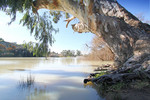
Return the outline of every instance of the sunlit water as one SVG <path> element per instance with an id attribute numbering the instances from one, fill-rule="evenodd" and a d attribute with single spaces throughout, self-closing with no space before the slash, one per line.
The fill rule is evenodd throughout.
<path id="1" fill-rule="evenodd" d="M 89 85 L 87 86 L 83 84 L 83 81 L 89 74 L 93 72 L 94 68 L 98 67 L 97 66 L 108 62 L 100 62 L 83 60 L 76 58 L 48 58 L 50 59 L 46 60 L 43 58 L 0 58 L 0 100 L 104 100 L 104 98 L 100 97 L 97 92 L 93 87 L 95 87 L 93 85 Z M 31 85 L 27 87 L 25 86 L 21 86 L 21 84 L 25 81 L 26 81 L 28 76 L 32 76 L 33 79 L 34 77 L 34 84 Z"/>

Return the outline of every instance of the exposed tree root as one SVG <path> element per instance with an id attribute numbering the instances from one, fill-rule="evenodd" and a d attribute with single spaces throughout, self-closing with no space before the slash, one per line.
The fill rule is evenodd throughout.
<path id="1" fill-rule="evenodd" d="M 133 63 L 127 66 L 122 67 L 114 71 L 109 71 L 107 72 L 108 74 L 95 78 L 93 77 L 97 74 L 99 73 L 97 73 L 91 74 L 90 77 L 84 80 L 84 83 L 86 83 L 90 81 L 97 84 L 104 84 L 111 85 L 121 82 L 126 82 L 124 83 L 132 82 L 134 80 L 143 80 L 145 79 L 150 80 L 150 58 L 148 54 L 145 59 L 142 60 L 144 61 L 138 60 L 140 61 L 142 61 L 137 63 L 136 61 L 133 65 Z"/>
<path id="2" fill-rule="evenodd" d="M 90 81 L 97 84 L 104 84 L 111 85 L 115 84 L 119 82 L 130 82 L 134 80 L 138 80 L 149 79 L 150 81 L 150 71 L 137 71 L 139 72 L 125 73 L 111 74 L 100 76 L 102 77 L 94 78 L 89 78 L 84 80 L 84 83 L 86 83 Z"/>

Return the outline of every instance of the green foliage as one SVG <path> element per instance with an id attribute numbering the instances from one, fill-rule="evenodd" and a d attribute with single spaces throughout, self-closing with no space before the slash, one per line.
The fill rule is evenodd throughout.
<path id="1" fill-rule="evenodd" d="M 140 90 L 144 88 L 145 87 L 146 87 L 150 86 L 150 84 L 148 80 L 144 80 L 140 81 L 142 80 L 137 80 L 137 81 L 130 83 L 129 87 L 130 86 L 132 88 Z"/>
<path id="2" fill-rule="evenodd" d="M 11 16 L 11 22 L 8 24 L 11 24 L 14 20 L 15 22 L 16 16 L 16 12 L 18 11 L 22 13 L 25 11 L 27 11 L 31 9 L 32 8 L 32 4 L 33 0 L 0 0 L 0 10 L 4 11 L 9 15 Z"/>
<path id="3" fill-rule="evenodd" d="M 23 47 L 24 48 L 28 50 L 29 52 L 33 54 L 33 56 L 39 57 L 43 57 L 43 56 L 47 57 L 49 52 L 48 46 L 47 48 L 46 45 L 37 43 L 31 42 L 28 43 L 24 42 Z M 43 47 L 44 46 L 46 47 Z"/>
<path id="4" fill-rule="evenodd" d="M 68 18 L 71 16 L 67 13 L 65 13 L 65 17 Z"/>
<path id="5" fill-rule="evenodd" d="M 75 51 L 73 50 L 63 50 L 61 53 L 62 56 L 65 57 L 74 57 L 75 55 Z"/>
<path id="6" fill-rule="evenodd" d="M 48 55 L 48 48 L 43 46 L 46 46 L 44 44 L 40 44 L 36 43 L 36 47 L 35 45 L 34 49 L 33 53 L 34 51 L 33 55 L 36 55 L 38 57 L 42 57 L 43 56 L 47 57 Z"/>
<path id="7" fill-rule="evenodd" d="M 94 76 L 94 78 L 98 78 L 99 77 L 107 74 L 107 73 L 102 71 L 102 72 L 99 73 Z"/>
<path id="8" fill-rule="evenodd" d="M 128 84 L 121 82 L 120 82 L 113 84 L 109 85 L 105 83 L 101 84 L 98 85 L 99 91 L 100 92 L 104 94 L 108 93 L 109 92 L 118 92 L 126 88 L 127 88 Z"/>
<path id="9" fill-rule="evenodd" d="M 33 53 L 31 43 L 27 44 L 27 42 L 25 46 L 25 43 L 22 47 L 22 45 L 17 45 L 16 43 L 12 43 L 6 42 L 2 39 L 4 41 L 0 41 L 0 57 L 33 57 Z"/>
<path id="10" fill-rule="evenodd" d="M 118 91 L 124 88 L 125 88 L 126 84 L 121 82 L 118 83 L 111 86 L 108 86 L 108 90 L 111 91 Z"/>
<path id="11" fill-rule="evenodd" d="M 81 54 L 82 56 L 81 51 L 77 50 L 76 52 L 76 56 L 81 56 Z"/>
<path id="12" fill-rule="evenodd" d="M 22 19 L 20 20 L 20 24 L 27 27 L 32 35 L 34 32 L 34 36 L 36 40 L 39 40 L 39 43 L 35 45 L 36 49 L 36 50 L 34 49 L 34 54 L 36 55 L 37 54 L 44 55 L 46 56 L 49 50 L 48 48 L 54 43 L 54 39 L 52 34 L 53 32 L 55 33 L 59 31 L 55 29 L 52 24 L 52 20 L 55 23 L 57 23 L 64 14 L 67 19 L 70 15 L 67 13 L 63 13 L 59 11 L 49 11 L 42 13 L 38 14 L 38 13 L 34 7 L 34 1 L 37 1 L 35 0 L 0 0 L 0 10 L 1 10 L 7 13 L 6 14 L 11 16 L 11 20 L 9 24 L 11 24 L 14 20 L 15 22 L 17 12 L 23 13 L 24 15 Z M 28 49 L 29 51 L 33 51 L 33 50 L 29 50 L 31 49 L 33 49 L 33 48 L 29 48 L 27 45 L 26 49 Z M 32 11 L 36 12 L 36 14 L 35 15 Z"/>
<path id="13" fill-rule="evenodd" d="M 36 40 L 40 40 L 39 41 L 37 48 L 38 47 L 36 51 L 40 52 L 41 53 L 46 55 L 48 51 L 49 46 L 52 46 L 53 42 L 54 44 L 54 39 L 52 34 L 53 32 L 55 33 L 59 31 L 57 30 L 53 27 L 51 19 L 53 22 L 57 23 L 61 16 L 62 16 L 62 12 L 50 11 L 50 14 L 48 11 L 43 13 L 39 15 L 38 13 L 34 14 L 31 9 L 35 7 L 32 7 L 33 3 L 34 0 L 1 0 L 0 3 L 0 10 L 1 10 L 7 13 L 6 14 L 11 16 L 11 20 L 9 24 L 11 24 L 14 20 L 15 22 L 17 11 L 24 14 L 23 18 L 20 20 L 20 24 L 27 27 L 32 35 L 34 32 L 34 36 Z"/>
<path id="14" fill-rule="evenodd" d="M 150 85 L 149 80 L 135 80 L 127 83 L 123 82 L 119 82 L 114 84 L 109 85 L 107 84 L 101 84 L 97 85 L 99 86 L 99 92 L 105 93 L 112 92 L 121 92 L 123 90 L 133 89 L 136 90 L 142 90 L 143 88 L 150 87 Z"/>
<path id="15" fill-rule="evenodd" d="M 52 44 L 54 41 L 54 39 L 52 35 L 52 32 L 56 32 L 55 33 L 59 30 L 54 29 L 53 25 L 52 27 L 52 22 L 50 20 L 51 17 L 50 16 L 47 12 L 43 12 L 45 13 L 41 16 L 39 15 L 33 15 L 32 13 L 28 12 L 23 16 L 23 17 L 20 22 L 22 22 L 24 26 L 25 24 L 29 30 L 30 28 L 31 30 L 31 35 L 34 31 L 35 33 L 34 35 L 36 40 L 39 40 L 39 42 L 36 46 L 36 49 L 38 49 L 34 51 L 37 51 L 33 54 L 37 54 L 41 53 L 40 54 L 47 56 L 48 51 L 49 49 L 49 45 L 52 46 Z M 38 51 L 39 53 L 37 53 Z"/>
<path id="16" fill-rule="evenodd" d="M 53 22 L 56 23 L 58 22 L 62 15 L 60 11 L 50 11 L 50 14 L 53 18 Z"/>
<path id="17" fill-rule="evenodd" d="M 34 44 L 33 42 L 29 42 L 29 43 L 24 42 L 23 47 L 24 48 L 28 50 L 29 52 L 33 52 Z"/>

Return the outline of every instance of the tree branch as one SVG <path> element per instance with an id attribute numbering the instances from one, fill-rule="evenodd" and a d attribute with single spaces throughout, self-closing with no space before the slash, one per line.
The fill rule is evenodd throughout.
<path id="1" fill-rule="evenodd" d="M 65 20 L 66 22 L 67 20 L 66 28 L 67 28 L 69 23 L 71 23 L 69 22 L 77 17 L 72 16 L 74 17 L 71 17 Z"/>

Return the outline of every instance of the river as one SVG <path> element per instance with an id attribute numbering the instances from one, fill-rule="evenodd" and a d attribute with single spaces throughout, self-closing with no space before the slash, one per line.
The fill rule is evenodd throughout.
<path id="1" fill-rule="evenodd" d="M 0 58 L 0 100 L 104 100 L 104 98 L 100 97 L 92 84 L 90 85 L 84 85 L 83 82 L 84 78 L 85 78 L 98 66 L 102 64 L 108 63 L 109 62 L 92 61 L 84 60 L 77 58 L 48 58 L 48 60 L 45 60 L 45 58 Z M 27 84 L 30 82 L 29 79 L 32 79 L 31 84 Z"/>

